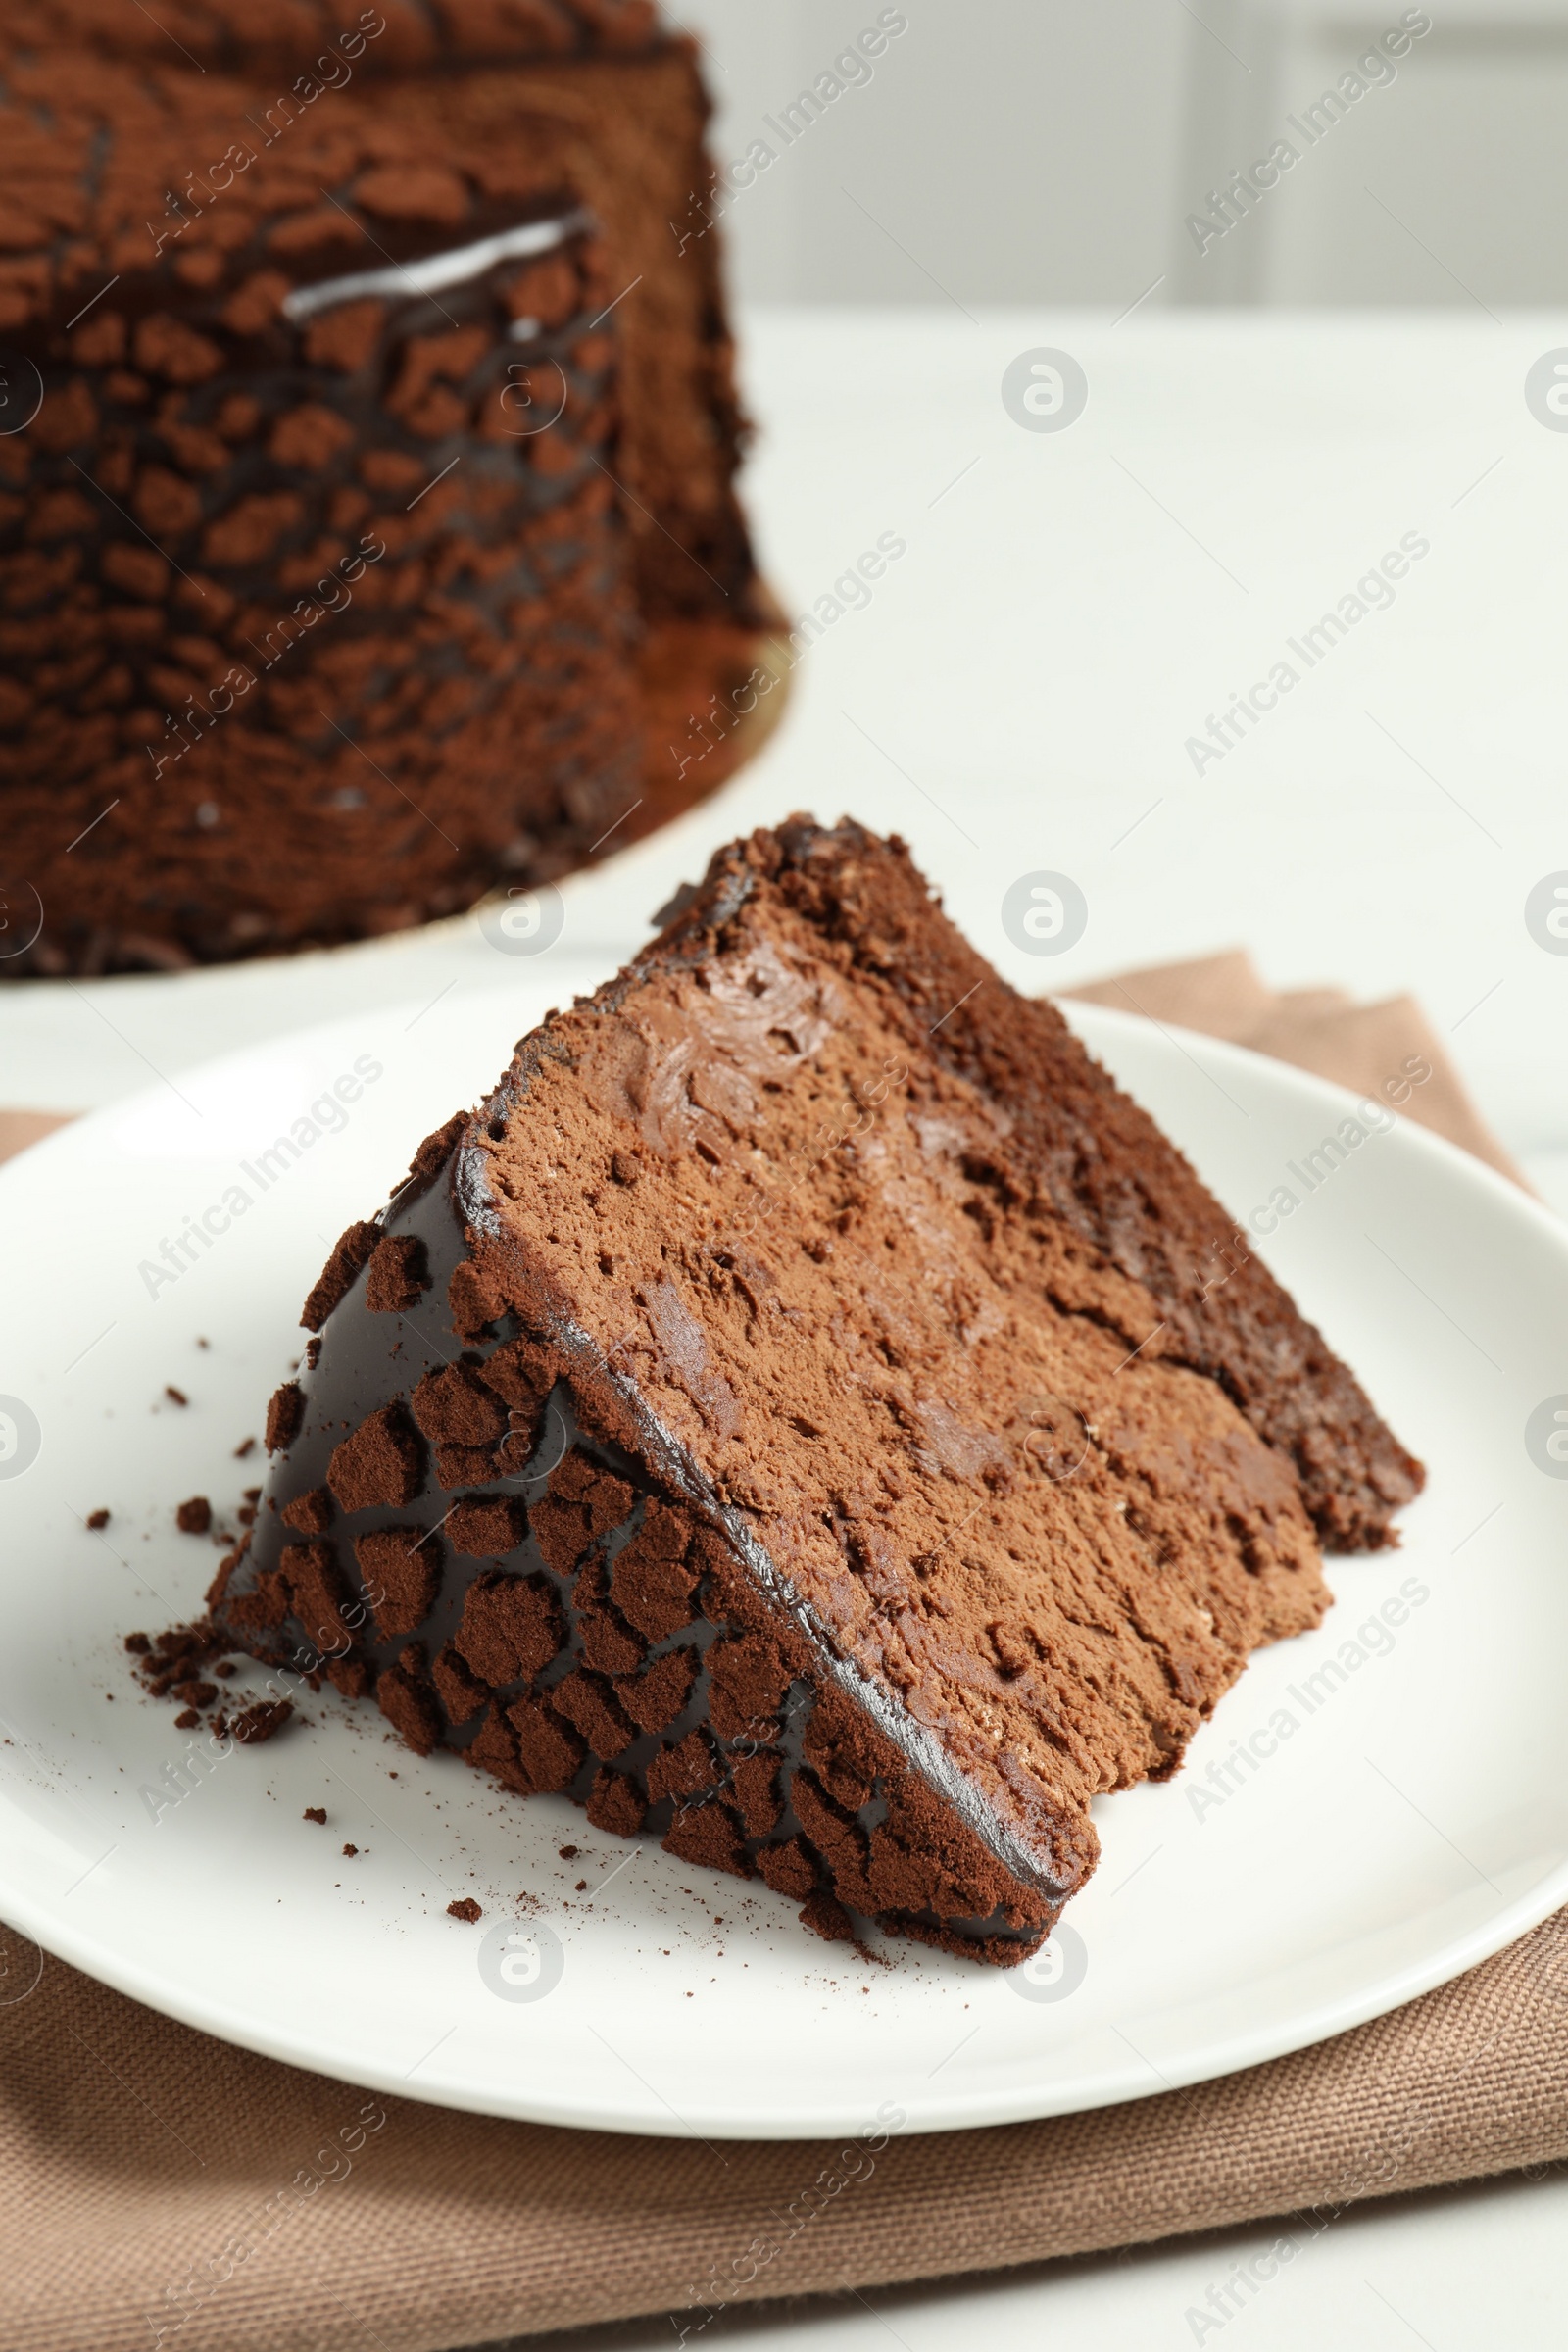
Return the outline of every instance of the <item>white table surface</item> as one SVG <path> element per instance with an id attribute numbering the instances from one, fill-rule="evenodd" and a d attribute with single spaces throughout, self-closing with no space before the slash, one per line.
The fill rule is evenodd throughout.
<path id="1" fill-rule="evenodd" d="M 1523 399 L 1526 368 L 1568 333 L 1548 316 L 1260 317 L 961 313 L 956 306 L 915 313 L 760 312 L 747 322 L 747 384 L 762 431 L 748 489 L 767 570 L 793 614 L 811 606 L 885 532 L 907 541 L 863 609 L 846 611 L 799 664 L 793 712 L 770 750 L 713 805 L 566 886 L 567 924 L 552 956 L 563 1001 L 605 975 L 644 936 L 646 918 L 722 839 L 799 808 L 903 831 L 973 939 L 1021 986 L 1070 986 L 1124 967 L 1245 944 L 1276 986 L 1339 983 L 1364 997 L 1414 990 L 1494 1125 L 1549 1200 L 1568 1209 L 1568 961 L 1537 947 L 1523 922 L 1527 892 L 1568 862 L 1560 650 L 1567 582 L 1568 437 L 1538 424 Z M 1552 2173 L 1348 2215 L 1223 2332 L 1263 2352 L 1427 2343 L 1437 2352 L 1528 2352 L 1563 2341 L 1568 2180 Z M 0 989 L 0 1102 L 75 1110 L 122 1097 L 214 1053 L 362 1005 L 494 987 L 506 970 L 474 923 L 462 922 L 354 950 L 198 974 Z M 1210 2341 L 1185 2314 L 1271 2232 L 1247 2231 L 942 2290 L 915 2290 L 715 2328 L 757 2346 L 829 2352 L 984 2340 L 998 2352 L 1057 2337 L 1110 2352 Z M 1086 936 L 1051 962 L 1009 945 L 999 907 L 1011 881 L 1037 868 L 1067 872 L 1089 900 Z M 1018 353 L 1064 348 L 1088 372 L 1088 410 L 1061 433 L 1025 432 L 1003 408 L 1000 378 Z M 1285 649 L 1411 532 L 1431 543 L 1396 588 L 1311 670 Z M 1184 745 L 1282 658 L 1303 674 L 1251 735 L 1198 776 Z M 671 2341 L 663 2321 L 615 2342 Z"/>

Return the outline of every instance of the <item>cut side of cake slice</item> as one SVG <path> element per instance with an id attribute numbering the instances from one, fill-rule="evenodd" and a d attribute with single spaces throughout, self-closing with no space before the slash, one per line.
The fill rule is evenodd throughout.
<path id="1" fill-rule="evenodd" d="M 567 1793 L 607 1832 L 654 1834 L 684 1860 L 761 1878 L 828 1936 L 877 1927 L 1001 1965 L 1026 1956 L 1096 1863 L 1095 1795 L 1169 1774 L 1254 1646 L 1315 1625 L 1328 1603 L 1317 1540 L 1380 1542 L 1422 1475 L 1318 1335 L 1253 1260 L 1213 1276 L 1235 1229 L 1175 1150 L 1092 1061 L 1052 1006 L 1018 998 L 956 933 L 899 843 L 801 819 L 726 849 L 627 971 L 523 1040 L 494 1095 L 427 1140 L 385 1209 L 344 1234 L 306 1306 L 307 1365 L 270 1408 L 270 1474 L 252 1535 L 223 1565 L 209 1603 L 220 1636 L 262 1657 L 324 1671 L 421 1752 L 452 1748 L 518 1793 Z"/>

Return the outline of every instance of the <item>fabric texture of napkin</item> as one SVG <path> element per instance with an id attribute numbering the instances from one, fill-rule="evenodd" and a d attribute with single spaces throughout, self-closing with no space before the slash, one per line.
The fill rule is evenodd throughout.
<path id="1" fill-rule="evenodd" d="M 1568 2159 L 1568 1910 L 1459 1980 L 1334 2040 L 1206 2084 L 1046 2122 L 938 2134 L 901 2132 L 898 2082 L 865 2136 L 817 2144 L 651 2139 L 501 2122 L 365 2091 L 239 2050 L 138 2006 L 0 1929 L 0 2342 L 16 2352 L 441 2352 L 638 2314 L 674 2312 L 671 2342 L 699 2343 L 730 2306 L 761 2298 L 934 2278 L 1263 2219 L 1276 2220 L 1273 2264 L 1294 2260 L 1351 2204 L 1383 2195 Z M 1100 984 L 1082 996 L 1248 1044 L 1369 1093 L 1411 1053 L 1433 1064 L 1407 1110 L 1505 1172 L 1516 1173 L 1479 1120 L 1420 1010 L 1407 998 L 1359 1008 L 1330 990 L 1273 996 L 1243 956 L 1226 956 Z M 15 1151 L 58 1121 L 13 1112 L 0 1136 Z"/>

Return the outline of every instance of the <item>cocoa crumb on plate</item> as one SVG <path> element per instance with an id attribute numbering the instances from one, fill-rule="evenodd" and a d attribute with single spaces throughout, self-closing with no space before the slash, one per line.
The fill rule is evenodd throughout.
<path id="1" fill-rule="evenodd" d="M 259 1702 L 243 1710 L 233 1718 L 231 1727 L 234 1738 L 243 1744 L 256 1744 L 270 1740 L 282 1730 L 294 1714 L 292 1702 L 285 1700 L 273 1702 Z"/>

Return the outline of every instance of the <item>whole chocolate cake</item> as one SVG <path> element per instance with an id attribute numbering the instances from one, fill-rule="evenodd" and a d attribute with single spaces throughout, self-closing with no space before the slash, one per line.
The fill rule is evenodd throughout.
<path id="1" fill-rule="evenodd" d="M 0 873 L 12 916 L 0 975 L 172 966 L 374 934 L 466 907 L 490 888 L 540 883 L 634 839 L 723 780 L 746 747 L 744 681 L 768 662 L 769 615 L 732 487 L 741 438 L 713 235 L 694 233 L 709 201 L 705 100 L 690 41 L 665 33 L 648 0 L 404 0 L 339 13 L 320 0 L 176 0 L 148 12 L 118 0 L 14 0 L 0 24 Z"/>
<path id="2" fill-rule="evenodd" d="M 1380 1544 L 1423 1475 L 1177 1152 L 1085 1052 L 1051 1005 L 1018 998 L 950 925 L 899 843 L 801 819 L 724 850 L 634 965 L 523 1041 L 494 1095 L 427 1140 L 386 1208 L 344 1234 L 306 1305 L 307 1368 L 272 1399 L 267 1441 L 274 1460 L 253 1531 L 219 1573 L 205 1642 L 312 1669 L 369 1698 L 416 1750 L 455 1749 L 518 1793 L 566 1792 L 607 1832 L 652 1832 L 683 1859 L 763 1879 L 828 1936 L 863 1921 L 1000 1965 L 1025 1956 L 1095 1864 L 1094 1795 L 1176 1771 L 1190 1738 L 1259 1643 L 1314 1625 L 1328 1603 L 1317 1543 Z M 188 1638 L 150 1665 L 161 1687 L 191 1668 Z"/>

